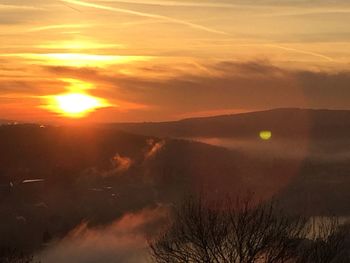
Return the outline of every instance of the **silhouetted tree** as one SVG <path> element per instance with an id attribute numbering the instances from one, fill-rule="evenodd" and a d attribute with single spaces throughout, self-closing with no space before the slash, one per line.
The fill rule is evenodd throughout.
<path id="1" fill-rule="evenodd" d="M 159 263 L 201 262 L 210 263 L 224 263 L 229 262 L 250 263 L 257 262 L 266 263 L 285 262 L 290 259 L 297 257 L 297 248 L 308 232 L 306 220 L 300 217 L 290 216 L 284 213 L 273 203 L 256 205 L 249 199 L 235 201 L 227 200 L 223 202 L 205 202 L 199 198 L 189 198 L 181 205 L 175 208 L 168 228 L 156 238 L 149 241 L 150 251 L 154 260 Z"/>

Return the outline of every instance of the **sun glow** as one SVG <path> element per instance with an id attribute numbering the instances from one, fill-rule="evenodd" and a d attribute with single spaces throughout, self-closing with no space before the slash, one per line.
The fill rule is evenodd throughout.
<path id="1" fill-rule="evenodd" d="M 67 92 L 59 94 L 44 96 L 43 99 L 45 99 L 47 103 L 41 107 L 52 112 L 58 113 L 60 115 L 64 117 L 75 118 L 79 118 L 87 116 L 90 113 L 94 111 L 99 109 L 114 106 L 116 106 L 111 104 L 105 99 L 93 96 L 89 94 L 89 91 L 96 89 L 92 83 L 82 81 L 78 79 L 64 78 L 60 78 L 59 80 L 67 84 L 66 88 Z"/>
<path id="2" fill-rule="evenodd" d="M 66 117 L 77 118 L 85 117 L 89 113 L 99 108 L 103 108 L 108 106 L 105 100 L 100 98 L 94 97 L 90 95 L 82 93 L 66 93 L 68 94 L 63 94 L 52 96 L 50 105 L 47 107 L 52 111 L 56 112 Z"/>
<path id="3" fill-rule="evenodd" d="M 79 67 L 95 67 L 101 68 L 106 67 L 111 65 L 122 64 L 127 64 L 135 62 L 147 61 L 151 59 L 151 57 L 143 56 L 110 55 L 90 54 L 86 53 L 42 53 L 38 54 L 32 53 L 18 53 L 16 54 L 0 54 L 0 57 L 15 57 L 23 59 L 29 63 L 33 63 L 46 66 L 56 66 Z"/>
<path id="4" fill-rule="evenodd" d="M 44 49 L 67 50 L 89 50 L 119 48 L 123 48 L 124 46 L 120 44 L 110 44 L 98 43 L 91 41 L 85 41 L 81 40 L 83 41 L 70 41 L 54 42 L 50 42 L 45 44 L 41 44 L 36 47 Z"/>

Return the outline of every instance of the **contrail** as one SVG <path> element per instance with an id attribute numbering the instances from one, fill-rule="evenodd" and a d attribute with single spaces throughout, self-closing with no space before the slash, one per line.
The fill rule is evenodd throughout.
<path id="1" fill-rule="evenodd" d="M 15 11 L 15 9 L 24 10 L 46 10 L 43 8 L 31 6 L 18 5 L 14 5 L 0 4 L 0 10 L 10 10 L 14 9 Z"/>
<path id="2" fill-rule="evenodd" d="M 337 62 L 337 61 L 330 57 L 323 54 L 305 50 L 301 49 L 287 47 L 279 45 L 273 44 L 263 43 L 257 44 L 253 43 L 251 44 L 240 44 L 236 46 L 240 46 L 247 47 L 253 46 L 262 47 L 268 47 L 276 49 L 284 50 L 293 53 L 298 53 L 316 57 L 321 58 L 325 60 L 333 62 Z"/>
<path id="3" fill-rule="evenodd" d="M 280 50 L 292 51 L 292 52 L 304 54 L 313 56 L 317 57 L 322 58 L 328 61 L 334 61 L 334 59 L 325 55 L 319 53 L 308 51 L 303 50 L 299 49 L 291 48 L 278 45 L 269 44 L 264 46 L 269 46 L 275 48 L 282 49 Z"/>
<path id="4" fill-rule="evenodd" d="M 324 8 L 312 9 L 292 10 L 288 10 L 284 11 L 285 10 L 279 10 L 281 11 L 274 13 L 258 15 L 261 16 L 274 17 L 293 16 L 298 16 L 298 15 L 302 16 L 322 14 L 333 14 L 331 13 L 338 14 L 346 14 L 350 13 L 350 9 L 346 7 L 342 8 L 344 9 Z"/>
<path id="5" fill-rule="evenodd" d="M 73 10 L 81 13 L 82 11 L 76 8 L 72 7 L 71 6 L 64 3 L 62 3 L 63 5 Z"/>
<path id="6" fill-rule="evenodd" d="M 62 2 L 88 7 L 115 12 L 123 13 L 128 14 L 145 17 L 156 19 L 158 19 L 169 22 L 179 24 L 185 25 L 196 29 L 212 33 L 224 35 L 228 35 L 226 32 L 220 31 L 213 29 L 200 25 L 186 21 L 173 18 L 166 16 L 156 14 L 148 13 L 141 12 L 128 9 L 117 8 L 98 4 L 86 2 L 78 0 L 61 0 Z"/>
<path id="7" fill-rule="evenodd" d="M 244 5 L 240 5 L 225 3 L 211 3 L 191 2 L 187 2 L 181 1 L 183 2 L 174 1 L 144 0 L 107 0 L 108 2 L 119 3 L 133 4 L 150 5 L 164 6 L 179 7 L 200 7 L 227 8 L 233 8 L 244 7 L 242 6 Z"/>
<path id="8" fill-rule="evenodd" d="M 84 28 L 92 26 L 93 25 L 76 24 L 59 24 L 55 25 L 51 25 L 39 27 L 37 27 L 29 29 L 29 31 L 42 31 L 56 29 L 63 29 L 80 28 Z"/>

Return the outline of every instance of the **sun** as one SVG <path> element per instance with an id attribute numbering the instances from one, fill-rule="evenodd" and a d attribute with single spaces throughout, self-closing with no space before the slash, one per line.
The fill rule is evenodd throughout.
<path id="1" fill-rule="evenodd" d="M 89 113 L 99 108 L 107 107 L 108 105 L 103 99 L 92 96 L 88 94 L 82 93 L 67 93 L 63 94 L 52 96 L 51 101 L 49 108 L 54 111 L 62 115 L 67 117 L 78 118 L 86 116 Z"/>
<path id="2" fill-rule="evenodd" d="M 56 96 L 55 98 L 57 102 L 59 108 L 65 113 L 69 115 L 79 115 L 92 110 L 101 106 L 101 104 L 98 99 L 88 95 L 76 93 L 71 93 L 73 94 L 68 94 Z"/>

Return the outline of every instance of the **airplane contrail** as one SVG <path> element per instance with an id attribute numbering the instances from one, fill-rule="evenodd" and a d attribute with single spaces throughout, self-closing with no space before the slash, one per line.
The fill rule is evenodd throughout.
<path id="1" fill-rule="evenodd" d="M 260 15 L 258 16 L 269 17 L 274 17 L 293 16 L 305 16 L 309 15 L 326 14 L 346 14 L 350 13 L 350 9 L 346 7 L 342 8 L 344 9 L 329 8 L 305 9 L 297 10 L 294 9 L 290 10 L 281 10 L 277 12 L 273 13 L 269 13 Z"/>
<path id="2" fill-rule="evenodd" d="M 0 10 L 10 10 L 14 9 L 13 10 L 17 9 L 22 10 L 44 10 L 44 8 L 37 7 L 33 6 L 15 5 L 0 4 Z"/>
<path id="3" fill-rule="evenodd" d="M 237 46 L 249 47 L 252 46 L 263 47 L 267 47 L 275 49 L 278 49 L 290 52 L 291 53 L 298 53 L 316 57 L 321 58 L 328 61 L 333 62 L 339 62 L 334 59 L 333 58 L 320 53 L 309 51 L 301 49 L 294 48 L 282 46 L 277 44 L 261 43 L 257 44 L 253 43 L 251 44 L 238 44 Z"/>
<path id="4" fill-rule="evenodd" d="M 226 3 L 217 3 L 189 2 L 180 1 L 182 2 L 175 1 L 171 1 L 143 0 L 107 0 L 108 2 L 119 3 L 133 4 L 150 5 L 164 6 L 181 7 L 204 7 L 225 8 L 230 8 L 247 7 L 247 5 L 242 5 Z"/>
<path id="5" fill-rule="evenodd" d="M 81 10 L 78 9 L 64 3 L 62 3 L 63 5 L 73 10 L 81 13 Z"/>
<path id="6" fill-rule="evenodd" d="M 292 48 L 282 46 L 278 45 L 269 44 L 264 46 L 269 46 L 275 48 L 288 51 L 292 51 L 292 52 L 304 54 L 313 56 L 317 57 L 322 58 L 328 61 L 334 61 L 334 59 L 325 55 L 318 53 L 304 50 Z"/>
<path id="7" fill-rule="evenodd" d="M 39 27 L 35 27 L 28 30 L 31 31 L 42 31 L 56 29 L 65 29 L 80 28 L 84 28 L 92 26 L 93 25 L 76 24 L 58 24 L 54 25 L 50 25 Z"/>
<path id="8" fill-rule="evenodd" d="M 220 31 L 213 29 L 197 24 L 182 20 L 166 16 L 155 14 L 136 11 L 128 9 L 118 8 L 98 4 L 89 2 L 86 2 L 78 0 L 60 0 L 63 2 L 71 4 L 79 5 L 81 6 L 94 8 L 104 10 L 128 14 L 145 17 L 162 20 L 165 21 L 173 23 L 185 25 L 196 29 L 212 33 L 224 35 L 228 35 L 226 32 Z"/>

